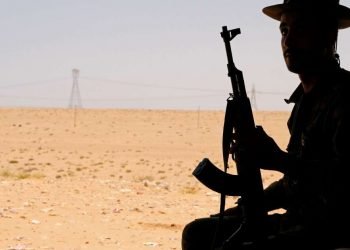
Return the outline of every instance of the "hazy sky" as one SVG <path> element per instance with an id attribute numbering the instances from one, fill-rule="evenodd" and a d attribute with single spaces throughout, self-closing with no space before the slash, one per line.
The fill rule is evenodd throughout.
<path id="1" fill-rule="evenodd" d="M 230 29 L 241 28 L 242 33 L 231 42 L 234 59 L 237 67 L 243 71 L 248 92 L 255 87 L 257 108 L 261 110 L 289 110 L 291 107 L 284 103 L 283 99 L 289 96 L 298 83 L 297 76 L 287 71 L 282 58 L 280 46 L 279 23 L 262 14 L 261 9 L 265 6 L 282 2 L 282 0 L 217 0 L 81 0 L 1 0 L 0 29 L 1 33 L 0 48 L 0 106 L 68 107 L 73 82 L 72 69 L 76 68 L 80 70 L 78 81 L 83 107 L 92 108 L 138 108 L 224 109 L 226 99 L 230 90 L 230 83 L 227 73 L 225 48 L 220 33 L 223 25 Z M 340 30 L 338 49 L 343 67 L 350 69 L 350 30 Z M 350 6 L 350 1 L 340 1 L 345 5 Z"/>

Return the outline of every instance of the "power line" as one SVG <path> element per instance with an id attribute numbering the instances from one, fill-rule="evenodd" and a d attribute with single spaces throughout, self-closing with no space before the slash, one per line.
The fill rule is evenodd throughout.
<path id="1" fill-rule="evenodd" d="M 171 86 L 155 84 L 144 83 L 140 83 L 125 81 L 119 80 L 105 79 L 93 77 L 81 77 L 81 79 L 83 79 L 93 81 L 104 82 L 116 84 L 129 86 L 148 87 L 163 89 L 168 89 L 187 90 L 191 91 L 210 92 L 215 92 L 222 93 L 227 90 L 222 89 L 218 89 L 200 88 L 194 88 L 182 86 Z M 255 91 L 256 94 L 269 95 L 288 95 L 288 93 L 283 92 L 263 91 Z M 247 93 L 251 93 L 251 91 L 247 91 Z"/>
<path id="2" fill-rule="evenodd" d="M 7 89 L 21 87 L 25 87 L 41 85 L 47 85 L 47 83 L 55 83 L 68 80 L 70 78 L 66 77 L 61 77 L 63 78 L 58 78 L 46 80 L 41 80 L 29 82 L 16 83 L 14 84 L 0 85 L 0 89 Z"/>
<path id="3" fill-rule="evenodd" d="M 126 98 L 118 98 L 120 97 L 112 98 L 84 98 L 85 101 L 93 102 L 110 101 L 127 101 L 148 100 L 160 100 L 181 99 L 186 99 L 191 98 L 189 99 L 199 98 L 218 97 L 222 95 L 214 94 L 212 95 L 194 95 L 186 96 L 182 95 L 172 96 L 163 96 L 165 95 L 157 96 L 151 96 L 147 97 L 143 96 Z M 0 95 L 1 98 L 17 99 L 26 100 L 50 100 L 63 101 L 67 99 L 64 97 L 59 98 L 32 96 L 33 97 L 23 96 L 16 96 Z"/>
<path id="4" fill-rule="evenodd" d="M 280 92 L 264 91 L 255 91 L 256 94 L 267 95 L 281 95 L 285 96 L 291 94 L 289 93 L 284 92 Z"/>
<path id="5" fill-rule="evenodd" d="M 117 80 L 104 79 L 91 77 L 81 77 L 81 79 L 83 79 L 93 81 L 110 83 L 115 84 L 130 86 L 144 87 L 149 88 L 149 87 L 153 88 L 164 89 L 169 89 L 186 90 L 191 91 L 210 92 L 221 92 L 225 90 L 216 89 L 198 88 L 194 88 L 182 86 L 170 86 L 157 84 L 141 83 L 132 82 Z"/>
<path id="6" fill-rule="evenodd" d="M 79 79 L 83 80 L 92 81 L 96 81 L 100 83 L 102 82 L 106 83 L 117 84 L 121 85 L 132 86 L 162 89 L 171 89 L 191 91 L 202 92 L 208 92 L 213 93 L 213 92 L 221 94 L 228 90 L 221 89 L 201 88 L 196 88 L 184 86 L 173 86 L 156 84 L 132 82 L 126 81 L 109 79 L 105 79 L 93 77 L 87 77 L 79 76 Z M 54 79 L 46 80 L 41 80 L 24 83 L 11 84 L 5 85 L 0 85 L 0 89 L 35 86 L 38 85 L 47 85 L 47 83 L 53 83 L 57 82 L 66 81 L 70 79 L 67 77 L 63 77 Z M 265 91 L 259 91 L 255 90 L 255 94 L 262 95 L 287 95 L 290 94 L 285 92 Z M 247 91 L 248 94 L 252 92 Z"/>
<path id="7" fill-rule="evenodd" d="M 79 87 L 78 80 L 87 81 L 98 82 L 99 86 L 103 83 L 118 85 L 123 85 L 133 87 L 152 88 L 159 89 L 182 90 L 182 94 L 175 95 L 176 91 L 158 96 L 147 96 L 144 91 L 139 92 L 141 96 L 130 96 L 124 95 L 120 98 L 120 90 L 117 97 L 101 98 L 96 97 L 96 92 L 92 93 L 96 98 L 84 98 L 84 102 L 94 103 L 97 105 L 103 105 L 108 103 L 109 106 L 114 105 L 123 105 L 129 103 L 134 103 L 138 101 L 140 105 L 145 105 L 153 103 L 164 103 L 165 106 L 175 100 L 189 100 L 193 101 L 208 102 L 211 97 L 216 99 L 211 99 L 211 103 L 215 100 L 217 104 L 217 97 L 222 97 L 224 102 L 226 94 L 228 95 L 228 91 L 221 89 L 196 88 L 185 86 L 174 86 L 155 84 L 131 82 L 127 81 L 115 80 L 92 77 L 79 77 L 79 70 L 73 68 L 72 72 L 73 80 L 69 102 L 69 107 L 80 108 L 82 104 Z M 66 97 L 59 98 L 43 96 L 34 96 L 0 95 L 1 99 L 16 99 L 16 103 L 25 103 L 26 100 L 31 101 L 30 106 L 38 106 L 41 99 L 42 100 L 49 100 L 51 104 L 56 101 L 56 106 L 61 106 L 62 101 L 67 99 Z M 32 81 L 25 83 L 6 85 L 0 86 L 0 89 L 12 88 L 19 92 L 16 88 L 32 87 L 38 85 L 46 85 L 52 87 L 52 83 L 67 81 L 67 77 L 53 79 L 49 80 Z M 288 93 L 268 91 L 256 91 L 254 85 L 252 90 L 247 92 L 250 96 L 253 107 L 257 110 L 256 95 L 281 95 L 286 96 Z M 189 91 L 197 93 L 197 95 L 185 95 Z M 34 99 L 38 103 L 31 103 Z M 55 95 L 59 94 L 56 90 Z M 27 90 L 25 93 L 29 93 Z"/>
<path id="8" fill-rule="evenodd" d="M 23 96 L 14 96 L 10 95 L 12 96 L 6 95 L 0 95 L 1 98 L 15 99 L 28 100 L 65 100 L 68 98 L 59 98 L 45 97 L 31 96 L 33 97 Z"/>

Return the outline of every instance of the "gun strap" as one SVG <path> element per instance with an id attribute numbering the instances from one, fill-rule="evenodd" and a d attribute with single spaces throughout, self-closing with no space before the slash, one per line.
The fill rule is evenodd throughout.
<path id="1" fill-rule="evenodd" d="M 233 106 L 234 108 L 233 101 L 230 96 L 227 100 L 225 115 L 223 131 L 222 144 L 222 148 L 224 167 L 224 171 L 226 174 L 228 167 L 228 161 L 230 153 L 230 149 L 232 140 L 233 122 L 234 121 L 233 116 L 234 113 Z M 211 249 L 215 250 L 216 240 L 217 240 L 217 236 L 221 234 L 223 229 L 223 223 L 225 207 L 226 199 L 226 195 L 221 193 L 220 198 L 220 203 L 219 218 L 212 245 Z"/>
<path id="2" fill-rule="evenodd" d="M 234 116 L 233 118 L 234 110 L 233 99 L 229 98 L 228 97 L 226 107 L 224 123 L 222 141 L 222 148 L 224 167 L 224 171 L 227 172 L 228 164 L 228 160 L 230 152 L 230 149 L 232 141 L 232 134 L 234 126 Z"/>

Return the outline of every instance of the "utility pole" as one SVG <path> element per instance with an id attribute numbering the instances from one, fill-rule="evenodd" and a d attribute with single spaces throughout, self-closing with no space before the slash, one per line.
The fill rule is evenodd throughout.
<path id="1" fill-rule="evenodd" d="M 250 99 L 251 103 L 254 108 L 255 112 L 256 111 L 258 110 L 256 100 L 256 96 L 255 85 L 253 84 L 251 92 L 251 96 Z"/>
<path id="2" fill-rule="evenodd" d="M 73 79 L 73 83 L 70 97 L 69 108 L 74 109 L 74 127 L 76 127 L 77 117 L 77 110 L 78 108 L 82 108 L 82 104 L 81 99 L 78 82 L 79 74 L 79 70 L 77 69 L 73 69 L 72 72 Z"/>
<path id="3" fill-rule="evenodd" d="M 77 69 L 73 69 L 72 71 L 73 81 L 70 98 L 69 107 L 70 108 L 82 108 L 82 104 L 81 99 L 78 82 L 79 74 L 79 70 Z"/>

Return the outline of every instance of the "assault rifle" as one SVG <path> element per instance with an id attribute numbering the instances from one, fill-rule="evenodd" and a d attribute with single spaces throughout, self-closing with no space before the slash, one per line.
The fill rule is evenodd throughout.
<path id="1" fill-rule="evenodd" d="M 263 241 L 265 237 L 264 232 L 264 226 L 267 214 L 264 204 L 264 194 L 262 180 L 259 166 L 251 159 L 241 158 L 239 152 L 232 152 L 232 145 L 235 144 L 237 148 L 251 138 L 256 129 L 250 102 L 247 96 L 242 71 L 238 70 L 233 62 L 230 41 L 240 33 L 240 28 L 229 30 L 223 25 L 221 35 L 224 40 L 228 62 L 228 75 L 231 80 L 232 88 L 233 92 L 228 95 L 223 131 L 222 146 L 224 172 L 212 164 L 209 159 L 205 158 L 202 160 L 193 172 L 193 175 L 202 183 L 209 188 L 221 194 L 220 205 L 219 227 L 222 222 L 225 206 L 225 200 L 226 196 L 240 196 L 239 202 L 239 206 L 242 210 L 242 223 L 238 230 L 224 242 L 220 249 L 228 249 L 237 244 L 253 244 L 260 245 Z M 227 173 L 229 156 L 231 153 L 236 165 L 237 175 Z M 217 233 L 220 233 L 219 228 Z"/>

